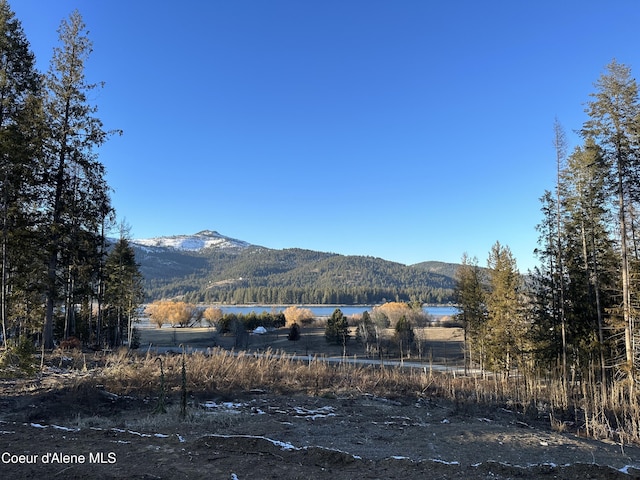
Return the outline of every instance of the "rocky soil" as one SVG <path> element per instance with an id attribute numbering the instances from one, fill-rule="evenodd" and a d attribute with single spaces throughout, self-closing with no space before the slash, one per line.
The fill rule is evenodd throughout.
<path id="1" fill-rule="evenodd" d="M 551 431 L 547 418 L 525 418 L 504 407 L 461 406 L 436 399 L 387 399 L 364 394 L 342 398 L 290 397 L 272 395 L 264 391 L 246 392 L 234 398 L 189 398 L 186 418 L 181 419 L 177 398 L 169 398 L 167 413 L 153 415 L 154 398 L 121 396 L 65 378 L 65 374 L 51 373 L 38 381 L 10 380 L 0 381 L 0 466 L 3 478 L 192 479 L 386 479 L 411 478 L 462 479 L 575 479 L 640 479 L 640 448 L 582 438 L 572 434 Z"/>

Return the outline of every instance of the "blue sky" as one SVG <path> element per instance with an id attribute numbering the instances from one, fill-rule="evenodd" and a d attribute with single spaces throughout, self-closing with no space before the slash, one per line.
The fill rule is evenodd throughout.
<path id="1" fill-rule="evenodd" d="M 504 1 L 247 0 L 159 2 L 155 0 L 10 0 L 43 71 L 47 69 L 60 21 L 77 7 L 86 23 L 95 48 L 86 69 L 87 80 L 107 82 L 93 99 L 106 128 L 125 130 L 123 137 L 114 137 L 98 151 L 114 191 L 112 197 L 119 219 L 127 218 L 135 238 L 191 233 L 206 229 L 270 248 L 298 247 L 347 254 L 370 255 L 408 264 L 429 260 L 458 262 L 465 251 L 483 264 L 496 240 L 510 247 L 522 272 L 534 266 L 541 195 L 555 183 L 555 155 L 552 143 L 554 118 L 558 118 L 568 135 L 571 150 L 581 141 L 573 133 L 585 121 L 584 107 L 595 82 L 613 57 L 640 72 L 638 37 L 640 5 L 636 0 L 590 1 Z"/>

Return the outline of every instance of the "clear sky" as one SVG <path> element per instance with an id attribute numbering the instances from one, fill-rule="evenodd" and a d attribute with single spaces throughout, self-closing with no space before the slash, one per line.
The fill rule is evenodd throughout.
<path id="1" fill-rule="evenodd" d="M 522 272 L 535 265 L 536 225 L 541 219 L 539 197 L 555 183 L 555 153 L 552 145 L 554 117 L 567 131 L 571 151 L 581 141 L 572 133 L 585 122 L 584 106 L 599 75 L 613 58 L 630 66 L 636 78 L 640 71 L 640 3 L 635 0 L 482 0 L 433 1 L 321 0 L 186 0 L 171 2 L 148 0 L 9 0 L 27 35 L 42 71 L 47 70 L 60 22 L 76 7 L 84 17 L 95 47 L 87 66 L 87 80 L 107 82 L 93 100 L 107 129 L 124 129 L 123 137 L 114 137 L 98 151 L 107 169 L 117 215 L 131 225 L 134 238 L 194 233 L 206 229 L 270 248 L 298 247 L 344 254 L 370 255 L 408 264 L 429 260 L 459 262 L 464 251 L 484 264 L 491 246 L 497 241 L 510 247 Z"/>

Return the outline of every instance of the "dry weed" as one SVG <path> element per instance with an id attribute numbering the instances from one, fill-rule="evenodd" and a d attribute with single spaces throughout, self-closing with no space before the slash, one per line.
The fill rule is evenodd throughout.
<path id="1" fill-rule="evenodd" d="M 368 394 L 389 398 L 400 397 L 436 397 L 449 399 L 466 410 L 472 405 L 489 405 L 503 407 L 531 421 L 549 416 L 551 428 L 559 432 L 573 430 L 598 438 L 608 438 L 626 442 L 640 442 L 640 403 L 636 395 L 627 387 L 621 385 L 604 388 L 600 385 L 565 386 L 553 376 L 537 376 L 506 378 L 499 376 L 464 376 L 430 371 L 426 366 L 423 370 L 348 363 L 331 363 L 320 357 L 310 357 L 303 360 L 286 353 L 268 350 L 262 354 L 230 351 L 217 348 L 202 352 L 194 352 L 186 356 L 186 383 L 182 376 L 182 354 L 161 354 L 168 395 L 180 393 L 184 381 L 189 394 L 214 394 L 232 396 L 258 389 L 274 394 L 301 394 L 319 396 L 346 396 Z M 157 395 L 160 387 L 160 371 L 156 354 L 134 354 L 122 349 L 103 358 L 104 367 L 93 381 L 102 383 L 107 391 L 119 394 Z M 189 408 L 186 421 L 200 421 L 229 422 L 232 418 L 215 417 Z M 81 356 L 73 358 L 73 365 L 80 365 L 87 361 Z M 145 419 L 151 429 L 158 419 Z"/>

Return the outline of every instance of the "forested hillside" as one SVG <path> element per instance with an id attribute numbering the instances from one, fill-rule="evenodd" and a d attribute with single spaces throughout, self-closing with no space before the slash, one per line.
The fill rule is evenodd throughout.
<path id="1" fill-rule="evenodd" d="M 355 304 L 383 302 L 389 300 L 418 300 L 429 303 L 445 303 L 453 300 L 455 266 L 439 262 L 426 262 L 412 267 L 378 258 L 359 256 L 349 256 L 299 249 L 277 250 L 253 246 L 244 249 L 222 250 L 213 248 L 196 251 L 186 251 L 167 248 L 152 248 L 136 246 L 137 257 L 144 275 L 147 300 L 180 297 L 192 302 L 254 303 L 281 304 L 310 303 L 317 304 Z M 446 273 L 437 272 L 447 265 Z"/>

